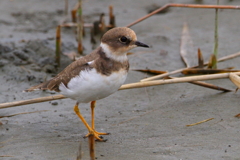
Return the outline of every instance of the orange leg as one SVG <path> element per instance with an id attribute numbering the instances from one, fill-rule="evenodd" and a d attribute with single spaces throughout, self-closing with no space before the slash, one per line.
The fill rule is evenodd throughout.
<path id="1" fill-rule="evenodd" d="M 91 102 L 92 118 L 92 129 L 81 114 L 80 111 L 78 107 L 79 103 L 76 103 L 75 107 L 74 105 L 74 110 L 75 112 L 81 120 L 88 130 L 90 132 L 84 137 L 89 137 L 87 136 L 92 135 L 99 141 L 106 141 L 104 140 L 98 136 L 101 135 L 105 135 L 108 133 L 100 133 L 95 131 L 94 126 L 94 113 L 95 101 L 94 101 L 92 102 Z"/>
<path id="2" fill-rule="evenodd" d="M 94 112 L 95 114 L 94 110 L 96 105 L 96 101 L 92 101 L 91 104 L 91 116 L 92 124 L 92 128 L 95 132 L 96 133 L 100 135 L 107 135 L 110 133 L 104 133 L 95 131 L 95 123 L 94 119 L 95 115 Z"/>
<path id="3" fill-rule="evenodd" d="M 98 137 L 101 135 L 107 135 L 110 133 L 105 133 L 97 132 L 95 129 L 95 123 L 94 119 L 95 115 L 94 108 L 95 110 L 96 101 L 92 101 L 91 104 L 91 117 L 92 123 L 91 123 L 93 131 L 97 136 L 98 134 Z M 87 136 L 91 135 L 90 131 L 85 137 L 89 137 Z M 96 139 L 98 140 L 100 139 Z"/>

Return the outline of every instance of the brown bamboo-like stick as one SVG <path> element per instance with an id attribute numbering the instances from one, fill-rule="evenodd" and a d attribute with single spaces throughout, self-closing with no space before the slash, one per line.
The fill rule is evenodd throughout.
<path id="1" fill-rule="evenodd" d="M 204 61 L 200 48 L 198 48 L 198 64 L 199 68 L 203 68 L 204 66 Z"/>
<path id="2" fill-rule="evenodd" d="M 4 103 L 0 104 L 0 109 L 12 107 L 24 105 L 36 103 L 39 103 L 49 101 L 60 99 L 62 99 L 67 98 L 63 95 L 53 95 L 55 96 L 50 96 L 37 98 L 26 100 L 19 101 L 13 102 Z"/>
<path id="3" fill-rule="evenodd" d="M 148 81 L 133 83 L 123 85 L 119 90 L 121 90 L 133 88 L 139 88 L 152 86 L 159 85 L 175 83 L 181 83 L 197 81 L 211 80 L 216 79 L 224 78 L 228 78 L 230 73 L 225 73 L 221 74 L 214 74 L 210 75 L 192 76 L 188 77 L 178 78 L 163 80 Z M 239 75 L 240 75 L 240 72 L 237 72 L 234 74 Z"/>
<path id="4" fill-rule="evenodd" d="M 218 33 L 218 21 L 219 9 L 216 9 L 215 12 L 215 22 L 214 37 L 214 46 L 213 53 L 215 56 L 215 60 L 213 56 L 212 63 L 212 67 L 213 69 L 217 69 L 217 62 L 216 60 L 218 56 L 218 42 L 219 42 L 218 38 L 219 40 L 218 36 L 219 38 Z M 217 5 L 219 5 L 219 0 L 217 0 Z"/>
<path id="5" fill-rule="evenodd" d="M 99 20 L 100 26 L 99 24 L 100 28 L 99 26 L 100 31 L 102 34 L 106 32 L 106 28 L 105 19 L 105 15 L 103 12 L 100 16 Z"/>
<path id="6" fill-rule="evenodd" d="M 187 75 L 194 75 L 192 74 L 197 75 L 210 74 L 223 73 L 238 72 L 240 72 L 240 70 L 224 69 L 210 69 L 194 68 L 189 68 L 191 69 L 186 69 L 182 71 L 182 74 Z"/>
<path id="7" fill-rule="evenodd" d="M 240 118 L 240 113 L 236 115 L 233 117 Z"/>
<path id="8" fill-rule="evenodd" d="M 72 10 L 71 12 L 72 20 L 73 23 L 76 23 L 77 19 L 76 21 L 77 18 L 76 17 L 76 10 Z"/>
<path id="9" fill-rule="evenodd" d="M 111 4 L 109 7 L 109 25 L 108 29 L 114 28 L 116 26 L 115 21 L 115 17 L 113 13 L 113 7 Z"/>
<path id="10" fill-rule="evenodd" d="M 78 3 L 77 2 L 72 10 L 71 9 L 72 22 L 75 23 L 77 22 L 77 16 L 76 18 L 77 9 L 78 9 L 80 4 Z"/>
<path id="11" fill-rule="evenodd" d="M 229 78 L 229 74 L 231 73 L 224 73 L 220 74 L 205 75 L 197 76 L 192 76 L 188 77 L 178 78 L 163 80 L 148 81 L 144 82 L 139 82 L 122 85 L 119 89 L 120 90 L 130 89 L 137 88 L 148 87 L 158 85 L 168 84 L 177 83 L 181 83 L 197 81 L 210 80 L 214 79 Z M 12 102 L 4 103 L 0 104 L 0 109 L 6 108 L 13 107 L 17 106 L 30 104 L 37 103 L 54 100 L 68 98 L 62 95 L 54 95 L 56 96 L 51 96 L 38 98 L 27 100 Z M 240 75 L 240 72 L 236 72 L 233 74 Z"/>
<path id="12" fill-rule="evenodd" d="M 209 59 L 209 61 L 207 67 L 209 69 L 217 69 L 213 67 L 215 67 L 214 64 L 217 64 L 217 60 L 215 54 L 212 54 Z"/>
<path id="13" fill-rule="evenodd" d="M 83 35 L 83 23 L 82 8 L 82 0 L 78 0 L 79 5 L 78 7 L 78 11 L 77 18 L 78 16 L 77 21 L 78 25 L 77 26 L 77 36 L 78 38 L 77 37 L 78 43 L 78 53 L 81 54 L 83 53 L 83 47 L 82 43 Z"/>
<path id="14" fill-rule="evenodd" d="M 178 69 L 174 71 L 158 75 L 146 78 L 141 80 L 141 82 L 149 81 L 158 79 L 163 78 L 167 76 L 173 75 L 174 74 L 181 73 L 183 70 L 188 69 L 190 68 L 183 68 L 182 69 Z M 234 58 L 238 56 L 240 56 L 240 52 L 239 52 L 226 56 L 223 57 L 218 59 L 218 62 L 220 62 Z M 203 64 L 205 65 L 204 66 L 208 65 L 208 62 L 207 62 Z M 195 68 L 199 66 L 195 66 L 191 67 L 191 68 Z"/>
<path id="15" fill-rule="evenodd" d="M 60 66 L 60 62 L 61 50 L 61 26 L 59 26 L 61 25 L 57 26 L 56 31 L 56 44 L 55 59 L 56 64 L 57 62 L 58 68 Z"/>
<path id="16" fill-rule="evenodd" d="M 226 92 L 230 92 L 233 90 L 231 90 L 217 86 L 213 84 L 208 83 L 200 81 L 194 81 L 192 82 L 187 82 L 189 83 L 203 87 L 216 90 Z M 138 71 L 146 73 L 157 74 L 162 74 L 167 72 L 164 71 L 153 70 L 145 69 L 137 69 L 134 71 Z M 169 76 L 164 78 L 168 79 L 172 79 L 177 77 L 171 77 Z M 224 73 L 226 73 L 225 71 Z"/>
<path id="17" fill-rule="evenodd" d="M 220 91 L 226 92 L 230 92 L 233 90 L 231 90 L 217 86 L 212 84 L 200 81 L 194 81 L 192 82 L 187 82 L 189 83 L 203 87 L 213 89 Z"/>
<path id="18" fill-rule="evenodd" d="M 90 134 L 88 138 L 89 144 L 89 148 L 90 160 L 95 160 L 96 159 L 95 154 L 95 138 L 93 134 Z"/>
<path id="19" fill-rule="evenodd" d="M 183 4 L 169 3 L 171 4 L 167 4 L 162 7 L 161 7 L 150 13 L 142 17 L 128 25 L 126 26 L 129 27 L 130 27 L 144 20 L 161 11 L 170 7 L 176 7 L 193 8 L 197 8 L 214 9 L 240 9 L 240 6 L 223 5 L 209 5 L 193 4 Z"/>

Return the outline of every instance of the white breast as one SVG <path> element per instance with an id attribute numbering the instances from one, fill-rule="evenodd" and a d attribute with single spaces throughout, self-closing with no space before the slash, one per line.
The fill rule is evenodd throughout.
<path id="1" fill-rule="evenodd" d="M 98 73 L 95 69 L 92 69 L 88 71 L 81 71 L 79 75 L 74 78 L 71 79 L 67 85 L 67 88 L 62 82 L 59 87 L 61 94 L 65 95 L 65 96 L 78 101 L 80 103 L 85 103 L 96 100 L 104 98 L 108 96 L 117 91 L 120 87 L 125 81 L 127 76 L 127 71 L 125 70 L 121 70 L 118 72 L 113 72 L 111 75 L 107 76 L 102 75 Z"/>

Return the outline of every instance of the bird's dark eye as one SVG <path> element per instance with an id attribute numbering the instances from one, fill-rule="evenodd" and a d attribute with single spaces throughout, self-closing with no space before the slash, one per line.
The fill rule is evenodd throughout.
<path id="1" fill-rule="evenodd" d="M 124 36 L 123 35 L 120 39 L 119 37 L 120 42 L 126 43 L 128 40 L 128 38 Z"/>

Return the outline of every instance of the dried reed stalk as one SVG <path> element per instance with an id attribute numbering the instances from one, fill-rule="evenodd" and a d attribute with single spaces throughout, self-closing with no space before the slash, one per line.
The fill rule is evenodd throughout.
<path id="1" fill-rule="evenodd" d="M 76 23 L 77 21 L 77 19 L 76 14 L 80 4 L 78 3 L 80 2 L 76 3 L 74 7 L 71 12 L 72 20 L 73 23 Z"/>
<path id="2" fill-rule="evenodd" d="M 204 68 L 204 61 L 201 50 L 200 49 L 199 47 L 198 50 L 198 65 L 199 67 L 197 68 Z"/>
<path id="3" fill-rule="evenodd" d="M 167 76 L 173 75 L 174 74 L 181 73 L 183 70 L 188 69 L 190 68 L 183 68 L 182 69 L 178 69 L 174 71 L 166 73 L 159 75 L 154 76 L 146 78 L 141 80 L 141 82 L 149 81 L 158 79 L 163 78 Z M 218 62 L 220 62 L 234 58 L 240 56 L 240 52 L 239 52 L 226 56 L 223 57 L 218 59 Z M 208 65 L 208 61 L 207 63 L 204 63 L 204 66 Z M 191 68 L 195 68 L 199 66 L 195 66 L 191 67 Z"/>
<path id="4" fill-rule="evenodd" d="M 240 6 L 223 5 L 208 5 L 192 4 L 183 4 L 169 3 L 171 4 L 167 4 L 162 7 L 161 7 L 150 13 L 142 17 L 128 25 L 126 26 L 129 27 L 130 27 L 144 20 L 161 11 L 170 7 L 176 7 L 193 8 L 197 8 L 214 9 L 240 9 Z"/>
<path id="5" fill-rule="evenodd" d="M 82 0 L 79 0 L 78 3 L 79 5 L 77 11 L 78 11 L 77 18 L 78 16 L 77 21 L 78 25 L 77 26 L 77 35 L 78 39 L 77 37 L 78 43 L 78 53 L 81 54 L 83 53 L 83 47 L 82 43 L 83 35 L 83 23 L 82 8 Z"/>
<path id="6" fill-rule="evenodd" d="M 109 7 L 109 25 L 108 29 L 114 28 L 116 26 L 115 21 L 115 17 L 113 13 L 113 7 L 111 4 Z"/>
<path id="7" fill-rule="evenodd" d="M 213 84 L 208 83 L 200 81 L 194 81 L 192 82 L 187 82 L 189 83 L 203 87 L 216 90 L 226 92 L 230 92 L 233 90 L 231 90 L 217 86 Z M 134 71 L 136 71 L 145 72 L 143 73 L 157 74 L 161 74 L 166 73 L 165 71 L 151 70 L 147 69 L 143 70 L 145 69 L 138 69 Z M 177 77 L 172 77 L 168 76 L 164 78 L 168 79 L 172 79 Z"/>
<path id="8" fill-rule="evenodd" d="M 229 74 L 231 73 L 224 73 L 220 74 L 206 75 L 197 76 L 193 76 L 189 77 L 178 78 L 163 80 L 159 80 L 142 82 L 132 83 L 123 85 L 118 89 L 121 90 L 146 87 L 159 85 L 176 83 L 180 83 L 197 81 L 208 80 L 225 78 L 229 78 Z M 4 103 L 0 104 L 0 109 L 6 108 L 13 107 L 17 106 L 30 104 L 37 103 L 54 100 L 68 98 L 62 95 L 54 95 L 56 96 L 51 96 L 38 98 L 27 100 L 12 102 Z M 240 75 L 240 72 L 237 72 L 233 74 Z"/>
<path id="9" fill-rule="evenodd" d="M 230 80 L 239 88 L 240 88 L 240 78 L 237 74 L 233 73 L 230 73 L 229 76 Z"/>
<path id="10" fill-rule="evenodd" d="M 57 63 L 58 67 L 60 66 L 60 62 L 61 50 L 61 26 L 59 26 L 61 25 L 57 26 L 56 31 L 56 51 L 55 55 L 56 53 L 55 58 L 55 62 Z"/>
<path id="11" fill-rule="evenodd" d="M 228 78 L 230 73 L 223 73 L 221 74 L 204 75 L 198 76 L 192 76 L 188 77 L 178 78 L 163 80 L 148 81 L 133 83 L 123 85 L 119 90 L 134 88 L 139 88 L 152 86 L 159 85 L 175 83 L 179 83 L 190 82 L 197 81 L 210 80 L 224 78 Z M 239 75 L 240 75 L 240 72 L 237 72 L 234 74 Z"/>
<path id="12" fill-rule="evenodd" d="M 229 92 L 233 91 L 231 90 L 217 86 L 212 84 L 200 81 L 195 81 L 191 82 L 187 82 L 189 83 L 203 87 L 216 90 L 225 92 Z"/>
<path id="13" fill-rule="evenodd" d="M 200 75 L 205 74 L 210 74 L 223 73 L 238 72 L 240 72 L 240 70 L 224 69 L 210 69 L 194 68 L 189 68 L 191 69 L 186 69 L 182 71 L 182 74 L 187 75 L 194 75 L 192 74 L 197 75 L 198 73 L 198 75 L 202 74 Z"/>
<path id="14" fill-rule="evenodd" d="M 96 156 L 95 158 L 95 137 L 94 136 L 90 134 L 88 138 L 89 142 L 89 150 L 90 154 L 89 152 L 90 156 L 90 160 L 95 160 Z"/>
<path id="15" fill-rule="evenodd" d="M 218 54 L 218 15 L 219 11 L 220 10 L 216 9 L 215 14 L 215 22 L 214 37 L 214 48 L 213 53 L 215 56 L 217 60 Z M 212 61 L 212 67 L 213 69 L 217 69 L 217 61 Z M 219 0 L 217 0 L 217 5 L 219 5 Z"/>
<path id="16" fill-rule="evenodd" d="M 196 57 L 194 48 L 192 39 L 190 35 L 188 24 L 185 22 L 184 21 L 182 32 L 181 38 L 180 51 L 180 55 L 183 61 L 188 68 L 192 66 L 197 64 L 196 60 L 195 56 Z"/>
<path id="17" fill-rule="evenodd" d="M 4 103 L 0 104 L 0 109 L 12 107 L 24 105 L 36 103 L 39 103 L 49 101 L 61 99 L 67 98 L 65 96 L 61 95 L 53 95 L 55 96 L 50 96 L 37 98 L 26 100 L 19 101 L 13 102 Z"/>
<path id="18" fill-rule="evenodd" d="M 193 126 L 206 122 L 214 119 L 215 118 L 210 118 L 199 122 L 187 125 L 185 126 L 190 127 L 188 126 Z"/>

